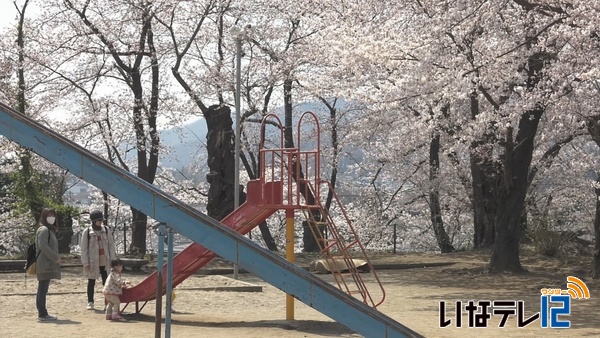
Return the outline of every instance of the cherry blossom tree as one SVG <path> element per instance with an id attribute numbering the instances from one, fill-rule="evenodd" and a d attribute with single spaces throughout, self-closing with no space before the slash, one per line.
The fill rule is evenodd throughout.
<path id="1" fill-rule="evenodd" d="M 63 91 L 62 102 L 69 100 L 77 103 L 80 113 L 72 115 L 74 119 L 85 116 L 68 129 L 82 131 L 88 133 L 91 147 L 98 146 L 107 149 L 107 156 L 127 170 L 136 171 L 137 176 L 150 183 L 154 181 L 158 165 L 159 141 L 157 131 L 158 108 L 160 95 L 158 57 L 154 43 L 152 20 L 153 7 L 149 4 L 121 3 L 102 3 L 64 0 L 40 4 L 44 12 L 37 18 L 35 35 L 31 38 L 36 44 L 36 53 L 29 56 L 47 69 L 51 79 L 47 85 L 55 95 Z M 146 244 L 146 216 L 132 209 L 133 239 L 131 250 L 144 253 Z M 115 125 L 130 125 L 134 136 L 133 147 L 136 153 L 135 162 L 129 162 L 124 156 L 128 150 L 119 148 L 120 144 L 115 142 Z M 106 90 L 112 87 L 116 90 L 107 95 Z M 121 13 L 128 13 L 126 20 L 122 20 Z M 111 118 L 101 118 L 110 114 Z M 127 123 L 120 124 L 119 119 Z"/>
<path id="2" fill-rule="evenodd" d="M 598 9 L 590 2 L 552 0 L 472 1 L 424 0 L 398 4 L 380 0 L 364 1 L 190 1 L 163 0 L 155 2 L 52 0 L 28 37 L 34 50 L 25 61 L 39 64 L 37 101 L 47 108 L 68 102 L 74 120 L 60 126 L 84 142 L 150 182 L 172 187 L 174 173 L 159 170 L 158 153 L 163 150 L 156 136 L 157 118 L 177 112 L 181 116 L 202 115 L 209 125 L 208 152 L 208 213 L 219 220 L 233 209 L 233 197 L 240 187 L 233 187 L 233 122 L 235 41 L 230 28 L 252 26 L 243 38 L 242 94 L 242 160 L 248 180 L 258 176 L 257 122 L 281 105 L 286 127 L 286 146 L 295 146 L 291 127 L 305 102 L 318 102 L 330 146 L 324 152 L 332 180 L 340 189 L 356 192 L 347 207 L 359 226 L 362 238 L 373 248 L 389 248 L 390 237 L 398 238 L 403 249 L 448 251 L 473 247 L 491 249 L 490 271 L 522 271 L 519 252 L 523 236 L 542 219 L 554 231 L 566 231 L 575 226 L 593 230 L 597 239 L 600 220 L 591 225 L 597 210 L 597 160 Z M 16 65 L 0 61 L 0 72 Z M 347 162 L 343 174 L 339 172 L 341 159 Z M 135 149 L 136 157 L 128 156 L 128 149 Z M 75 115 L 77 110 L 95 113 Z"/>
<path id="3" fill-rule="evenodd" d="M 339 86 L 354 90 L 354 96 L 378 108 L 379 116 L 369 118 L 388 126 L 393 114 L 405 126 L 412 110 L 420 113 L 414 121 L 421 125 L 414 129 L 423 132 L 444 133 L 449 136 L 440 149 L 455 162 L 468 156 L 473 177 L 471 202 L 480 203 L 475 209 L 476 244 L 494 244 L 489 268 L 493 271 L 520 271 L 519 246 L 529 184 L 540 168 L 548 167 L 566 143 L 571 141 L 581 127 L 576 120 L 566 125 L 559 115 L 569 101 L 567 97 L 581 70 L 579 44 L 587 39 L 593 10 L 584 2 L 555 2 L 541 4 L 524 1 L 500 1 L 462 2 L 431 1 L 414 3 L 409 6 L 374 6 L 373 2 L 348 7 L 339 17 L 346 19 L 365 34 L 344 40 L 351 28 L 349 23 L 341 23 L 342 28 L 335 30 L 339 47 L 333 46 L 337 60 L 335 72 L 344 83 Z M 588 73 L 589 62 L 583 72 Z M 434 116 L 421 113 L 431 111 Z"/>

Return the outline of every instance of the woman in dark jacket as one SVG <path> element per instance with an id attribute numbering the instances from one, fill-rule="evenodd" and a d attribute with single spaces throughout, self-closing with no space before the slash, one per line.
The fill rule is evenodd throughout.
<path id="1" fill-rule="evenodd" d="M 37 225 L 36 238 L 36 247 L 38 252 L 38 256 L 36 260 L 36 271 L 38 282 L 38 286 L 36 300 L 36 305 L 38 312 L 38 320 L 43 321 L 57 320 L 56 316 L 48 314 L 46 306 L 46 299 L 51 279 L 61 279 L 61 274 L 60 269 L 61 259 L 58 250 L 58 241 L 56 235 L 57 223 L 56 214 L 54 209 L 44 208 Z"/>

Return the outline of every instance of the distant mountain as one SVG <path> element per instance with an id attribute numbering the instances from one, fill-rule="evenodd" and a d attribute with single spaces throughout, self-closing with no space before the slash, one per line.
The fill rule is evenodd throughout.
<path id="1" fill-rule="evenodd" d="M 166 129 L 159 132 L 162 146 L 169 149 L 169 151 L 164 151 L 161 156 L 160 161 L 162 167 L 169 167 L 181 170 L 182 168 L 191 164 L 194 158 L 200 157 L 204 158 L 206 153 L 205 145 L 206 143 L 207 127 L 204 118 L 198 118 L 182 126 Z"/>
<path id="2" fill-rule="evenodd" d="M 206 159 L 206 150 L 205 146 L 206 142 L 207 130 L 206 121 L 200 117 L 181 126 L 165 129 L 160 132 L 161 143 L 163 147 L 169 148 L 171 151 L 163 151 L 160 158 L 161 167 L 168 167 L 180 170 L 184 167 L 188 166 L 192 163 L 194 159 Z M 319 123 L 321 127 L 321 146 L 323 150 L 330 146 L 330 135 L 326 132 L 329 114 L 329 111 L 325 105 L 319 102 L 304 102 L 293 107 L 295 111 L 293 125 L 294 134 L 296 134 L 298 121 L 303 112 L 309 111 L 314 112 L 319 118 Z M 313 136 L 314 120 L 310 118 L 304 118 L 301 130 L 303 137 L 302 150 L 313 149 L 316 145 Z M 336 104 L 338 111 L 346 111 L 358 105 L 354 102 L 337 99 Z M 272 111 L 284 124 L 284 107 L 278 107 Z M 355 159 L 361 159 L 363 156 L 361 149 L 356 149 L 350 152 Z M 346 167 L 353 162 L 343 160 L 340 164 L 340 172 L 345 171 Z M 294 135 L 294 141 L 297 142 L 297 135 Z M 345 113 L 345 117 L 349 118 L 350 114 Z"/>

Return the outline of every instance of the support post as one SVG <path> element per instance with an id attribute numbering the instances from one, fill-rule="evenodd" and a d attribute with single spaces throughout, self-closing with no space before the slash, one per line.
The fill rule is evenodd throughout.
<path id="1" fill-rule="evenodd" d="M 166 234 L 166 227 L 164 223 L 160 223 L 157 231 L 158 237 L 158 247 L 157 270 L 157 279 L 156 300 L 155 323 L 155 338 L 161 338 L 162 309 L 162 299 L 163 277 L 164 255 L 164 238 Z"/>
<path id="2" fill-rule="evenodd" d="M 295 263 L 294 246 L 294 236 L 295 238 L 294 229 L 294 209 L 286 209 L 286 259 L 291 263 Z M 286 320 L 294 320 L 294 298 L 292 295 L 286 294 Z"/>
<path id="3" fill-rule="evenodd" d="M 167 228 L 167 246 L 168 244 L 167 253 L 167 273 L 166 300 L 166 306 L 165 329 L 165 338 L 171 338 L 171 323 L 172 301 L 172 296 L 173 264 L 173 241 L 174 233 L 172 228 Z"/>
<path id="4" fill-rule="evenodd" d="M 241 93 L 241 49 L 242 37 L 240 33 L 235 37 L 236 47 L 236 80 L 235 103 L 236 108 L 235 131 L 235 143 L 234 152 L 235 156 L 234 165 L 235 169 L 234 188 L 234 210 L 239 207 L 239 181 L 240 149 L 241 119 L 241 101 L 240 97 Z M 234 263 L 234 278 L 238 280 L 238 264 Z"/>

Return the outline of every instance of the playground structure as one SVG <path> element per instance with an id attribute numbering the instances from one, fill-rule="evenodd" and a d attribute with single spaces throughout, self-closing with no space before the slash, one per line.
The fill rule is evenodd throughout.
<path id="1" fill-rule="evenodd" d="M 278 117 L 273 114 L 266 115 L 261 125 L 261 136 L 259 149 L 261 172 L 258 181 L 260 186 L 265 193 L 261 198 L 264 207 L 269 208 L 286 209 L 286 218 L 293 220 L 295 210 L 301 210 L 315 240 L 328 271 L 332 274 L 339 289 L 355 297 L 364 303 L 374 308 L 384 302 L 385 291 L 350 220 L 331 183 L 321 178 L 320 169 L 321 162 L 320 127 L 316 115 L 311 112 L 305 112 L 298 121 L 296 134 L 297 139 L 295 148 L 285 148 L 284 143 L 284 127 Z M 363 260 L 367 265 L 367 271 L 371 273 L 376 285 L 377 296 L 367 287 L 361 274 L 355 263 L 355 259 Z M 302 138 L 305 119 L 311 119 L 313 124 L 312 128 L 306 128 L 314 134 L 315 147 L 310 150 L 304 150 L 302 146 L 308 138 Z M 266 146 L 266 126 L 275 126 L 275 140 L 279 139 L 279 147 L 270 148 Z M 283 190 L 282 202 L 278 204 L 267 204 L 276 201 L 270 197 L 279 194 Z M 323 194 L 329 194 L 331 203 L 329 208 L 324 205 L 321 198 Z M 292 243 L 292 252 L 287 253 L 288 260 L 293 261 L 293 237 L 287 240 Z M 337 223 L 332 216 L 332 210 L 338 214 Z M 293 236 L 293 222 L 291 227 L 286 232 Z"/>
<path id="2" fill-rule="evenodd" d="M 340 231 L 329 211 L 320 202 L 321 190 L 331 189 L 330 183 L 319 179 L 320 151 L 302 151 L 283 147 L 268 149 L 264 146 L 265 122 L 261 129 L 261 176 L 259 180 L 249 182 L 247 201 L 224 219 L 220 223 L 65 138 L 0 103 L 0 134 L 35 152 L 84 180 L 175 230 L 195 242 L 172 259 L 172 273 L 167 270 L 167 283 L 173 287 L 194 273 L 217 255 L 237 265 L 290 295 L 355 331 L 367 337 L 420 337 L 420 335 L 374 309 L 386 296 L 372 267 L 370 268 L 380 289 L 380 298 L 373 297 L 353 263 L 352 256 L 359 253 L 369 262 L 362 246 L 333 190 L 339 214 L 346 219 L 347 229 Z M 242 236 L 279 209 L 286 209 L 286 219 L 296 209 L 302 210 L 308 219 L 321 252 L 335 278 L 338 289 L 259 246 Z M 157 308 L 161 299 L 156 297 L 166 292 L 161 279 L 151 275 L 133 288 L 126 291 L 122 298 L 123 303 L 136 302 L 136 311 L 140 310 L 137 303 L 157 299 Z M 267 117 L 277 120 L 282 137 L 284 130 L 275 115 Z M 156 272 L 160 277 L 167 268 L 166 266 Z M 299 123 L 298 136 L 300 147 L 301 119 Z"/>

